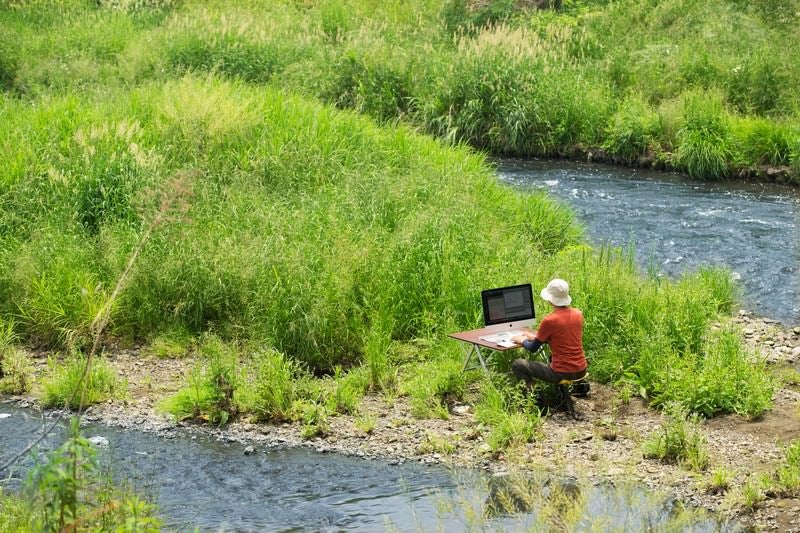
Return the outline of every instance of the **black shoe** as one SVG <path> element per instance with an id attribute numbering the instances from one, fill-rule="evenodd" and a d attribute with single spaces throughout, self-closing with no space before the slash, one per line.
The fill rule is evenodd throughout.
<path id="1" fill-rule="evenodd" d="M 571 390 L 571 395 L 579 397 L 584 398 L 589 395 L 590 389 L 590 384 L 587 382 L 580 382 L 572 385 Z"/>

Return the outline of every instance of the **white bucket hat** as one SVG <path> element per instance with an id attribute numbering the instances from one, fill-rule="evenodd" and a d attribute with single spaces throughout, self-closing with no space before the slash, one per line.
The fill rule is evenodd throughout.
<path id="1" fill-rule="evenodd" d="M 540 294 L 542 298 L 556 306 L 568 306 L 571 302 L 571 298 L 569 294 L 569 286 L 567 282 L 557 278 L 550 281 L 546 287 L 542 290 Z"/>

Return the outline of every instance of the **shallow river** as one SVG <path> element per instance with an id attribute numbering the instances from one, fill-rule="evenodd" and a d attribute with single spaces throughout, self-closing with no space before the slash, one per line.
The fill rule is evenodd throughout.
<path id="1" fill-rule="evenodd" d="M 633 243 L 641 267 L 671 276 L 695 269 L 700 265 L 724 265 L 732 270 L 742 289 L 742 306 L 758 315 L 775 319 L 788 324 L 800 323 L 800 189 L 765 184 L 717 183 L 697 182 L 663 173 L 560 161 L 501 160 L 497 162 L 500 180 L 521 189 L 540 188 L 571 204 L 587 228 L 591 241 L 622 246 Z"/>
<path id="2" fill-rule="evenodd" d="M 398 464 L 315 452 L 304 449 L 257 449 L 253 455 L 245 455 L 245 444 L 222 441 L 178 429 L 162 435 L 89 424 L 83 431 L 85 437 L 104 437 L 109 445 L 98 449 L 103 464 L 110 465 L 116 481 L 127 480 L 138 492 L 159 503 L 167 530 L 178 531 L 270 531 L 510 531 L 541 530 L 535 510 L 523 509 L 518 514 L 497 514 L 492 495 L 507 484 L 506 478 L 467 470 L 454 472 L 442 467 L 414 463 Z M 589 486 L 580 490 L 568 484 L 564 487 L 578 503 L 570 530 L 615 531 L 639 531 L 674 523 L 676 509 L 672 502 L 636 487 Z M 41 429 L 43 421 L 35 412 L 0 403 L 0 463 L 26 445 Z M 696 531 L 735 531 L 735 526 L 719 523 L 706 516 L 695 516 L 687 523 Z M 22 475 L 32 463 L 29 458 L 9 473 L 3 473 L 3 484 L 18 489 Z M 41 447 L 40 454 L 63 439 L 63 432 L 59 431 Z M 533 479 L 526 493 L 551 491 Z"/>

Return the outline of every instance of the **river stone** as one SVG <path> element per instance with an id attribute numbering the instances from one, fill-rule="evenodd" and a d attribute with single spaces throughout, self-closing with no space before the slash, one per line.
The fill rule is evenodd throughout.
<path id="1" fill-rule="evenodd" d="M 101 448 L 105 448 L 109 446 L 109 442 L 105 437 L 99 436 L 94 436 L 87 439 L 88 441 L 96 446 Z"/>
<path id="2" fill-rule="evenodd" d="M 791 354 L 793 358 L 797 358 L 800 357 L 800 346 L 793 348 Z"/>
<path id="3" fill-rule="evenodd" d="M 255 453 L 255 448 L 252 446 L 247 446 L 244 450 L 244 455 L 251 455 Z"/>
<path id="4" fill-rule="evenodd" d="M 793 328 L 793 332 L 797 335 L 800 335 L 800 326 Z"/>

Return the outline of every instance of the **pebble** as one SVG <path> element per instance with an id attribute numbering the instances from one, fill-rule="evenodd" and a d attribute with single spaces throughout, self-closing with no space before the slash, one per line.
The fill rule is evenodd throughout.
<path id="1" fill-rule="evenodd" d="M 252 446 L 247 446 L 244 450 L 244 455 L 251 455 L 255 453 L 255 448 Z"/>
<path id="2" fill-rule="evenodd" d="M 100 448 L 105 448 L 109 446 L 109 441 L 105 437 L 99 436 L 94 436 L 87 439 L 90 443 Z"/>

